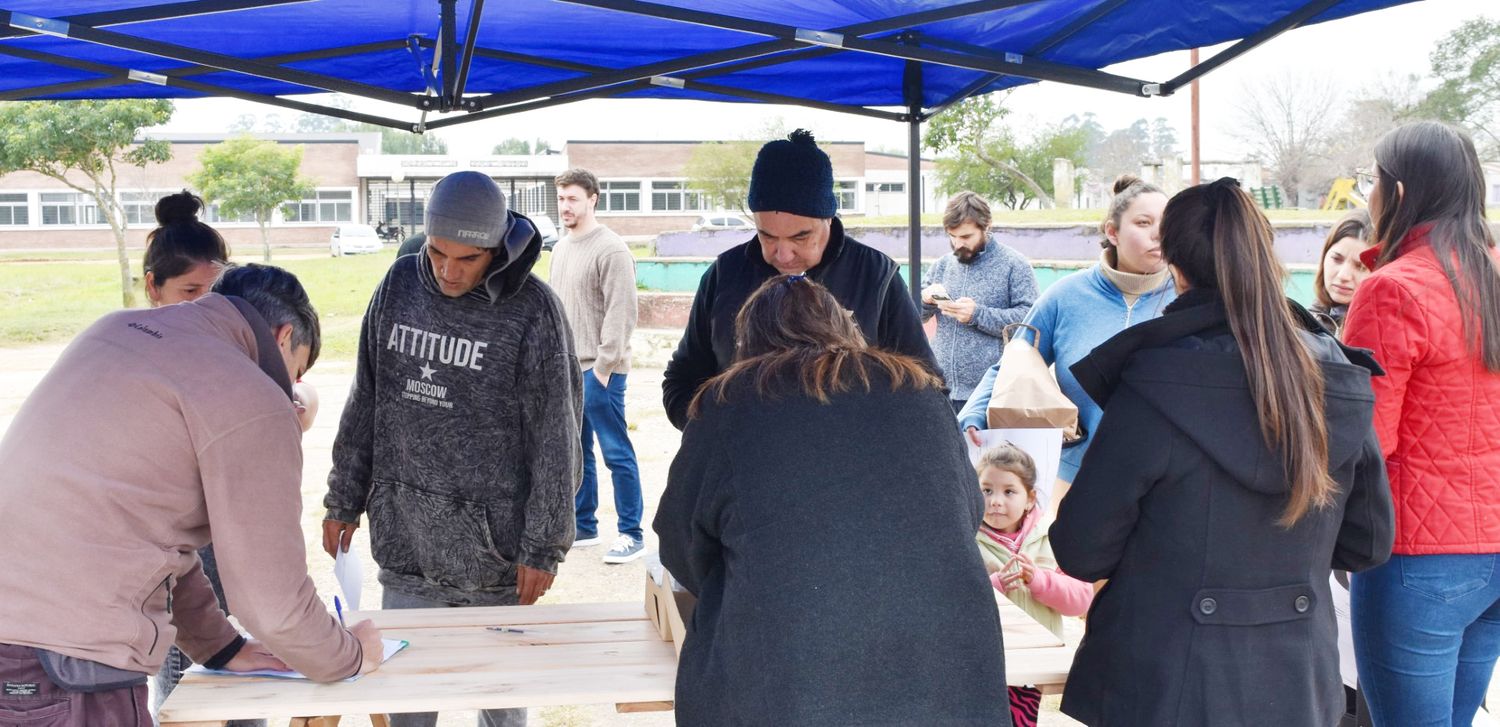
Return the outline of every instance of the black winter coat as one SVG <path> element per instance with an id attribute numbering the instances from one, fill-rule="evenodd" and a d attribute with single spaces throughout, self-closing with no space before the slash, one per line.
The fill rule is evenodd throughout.
<path id="1" fill-rule="evenodd" d="M 672 424 L 681 430 L 686 424 L 688 407 L 699 386 L 731 365 L 736 350 L 735 319 L 748 298 L 762 283 L 780 273 L 764 259 L 758 237 L 722 252 L 701 278 L 684 334 L 663 376 L 663 403 Z M 821 262 L 807 272 L 807 276 L 825 286 L 842 306 L 853 312 L 855 319 L 870 345 L 918 358 L 935 373 L 939 372 L 916 307 L 893 259 L 846 236 L 841 221 L 834 217 L 829 241 Z"/>
<path id="2" fill-rule="evenodd" d="M 761 401 L 748 375 L 730 389 L 729 404 L 706 401 L 699 418 L 689 421 L 654 522 L 662 563 L 697 599 L 679 661 L 675 710 L 678 725 L 766 725 L 819 727 L 936 725 L 1002 727 L 1009 724 L 1001 632 L 995 598 L 973 539 L 983 515 L 983 502 L 945 394 L 937 390 L 892 392 L 884 375 L 873 377 L 873 389 L 833 396 L 829 405 L 798 394 Z"/>
<path id="3" fill-rule="evenodd" d="M 1343 711 L 1335 619 L 1329 592 L 1330 569 L 1364 570 L 1388 560 L 1394 533 L 1394 516 L 1384 465 L 1372 423 L 1371 375 L 1382 373 L 1366 352 L 1342 347 L 1301 308 L 1291 304 L 1306 332 L 1301 336 L 1324 371 L 1330 471 L 1340 488 L 1331 506 L 1311 511 L 1288 530 L 1277 523 L 1288 501 L 1289 486 L 1281 458 L 1264 445 L 1241 358 L 1216 292 L 1193 290 L 1177 300 L 1161 318 L 1128 328 L 1071 368 L 1087 392 L 1104 407 L 1103 419 L 1049 536 L 1061 569 L 1080 579 L 1109 581 L 1093 602 L 1064 696 L 1062 710 L 1087 725 L 1260 725 L 1332 727 Z"/>

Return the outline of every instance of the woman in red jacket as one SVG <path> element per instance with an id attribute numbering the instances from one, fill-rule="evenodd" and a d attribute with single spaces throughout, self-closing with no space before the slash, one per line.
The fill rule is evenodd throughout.
<path id="1" fill-rule="evenodd" d="M 1363 256 L 1373 272 L 1356 293 L 1344 327 L 1347 345 L 1371 349 L 1387 375 L 1372 380 L 1376 396 L 1375 423 L 1386 462 L 1396 513 L 1395 552 L 1389 563 L 1353 577 L 1352 612 L 1359 676 L 1377 726 L 1469 725 L 1484 697 L 1500 648 L 1500 375 L 1500 257 L 1485 219 L 1485 184 L 1473 142 L 1465 133 L 1442 124 L 1422 121 L 1387 133 L 1375 150 L 1377 184 L 1369 202 L 1377 245 Z"/>

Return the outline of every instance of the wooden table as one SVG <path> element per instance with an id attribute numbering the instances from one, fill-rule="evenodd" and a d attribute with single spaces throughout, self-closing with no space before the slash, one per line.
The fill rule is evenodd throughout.
<path id="1" fill-rule="evenodd" d="M 325 684 L 277 679 L 186 674 L 159 714 L 162 727 L 210 727 L 231 719 L 294 718 L 293 725 L 337 725 L 337 717 L 308 717 L 312 715 L 350 715 L 614 703 L 621 712 L 671 710 L 677 659 L 672 640 L 680 644 L 683 630 L 673 599 L 658 597 L 666 591 L 648 582 L 646 608 L 640 603 L 581 604 L 376 611 L 346 614 L 348 622 L 370 618 L 388 638 L 406 639 L 412 644 L 375 672 L 352 682 Z M 1004 633 L 1007 681 L 1014 686 L 1035 685 L 1048 694 L 1062 690 L 1075 651 L 998 592 L 996 596 Z M 486 626 L 509 626 L 526 631 L 522 634 L 487 631 Z"/>
<path id="2" fill-rule="evenodd" d="M 627 603 L 549 605 L 372 611 L 345 614 L 349 624 L 368 617 L 389 638 L 408 640 L 411 645 L 377 670 L 352 682 L 324 684 L 293 680 L 187 674 L 163 706 L 159 717 L 163 727 L 219 725 L 229 719 L 296 718 L 320 715 L 352 715 L 613 703 L 625 711 L 671 708 L 677 655 L 648 618 L 641 602 Z M 509 626 L 527 631 L 523 634 L 487 631 L 486 626 Z"/>
<path id="3" fill-rule="evenodd" d="M 1075 651 L 1075 646 L 1068 645 L 996 590 L 995 596 L 1000 613 L 1005 650 L 1005 666 L 1007 683 L 1012 686 L 1036 686 L 1044 693 L 1059 693 L 1065 684 Z"/>

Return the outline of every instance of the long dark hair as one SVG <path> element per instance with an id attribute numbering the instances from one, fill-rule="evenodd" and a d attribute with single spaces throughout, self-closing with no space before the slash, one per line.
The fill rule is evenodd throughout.
<path id="1" fill-rule="evenodd" d="M 725 403 L 730 384 L 746 376 L 755 379 L 757 394 L 763 398 L 800 393 L 827 405 L 831 395 L 849 392 L 857 382 L 866 392 L 872 388 L 872 373 L 885 373 L 893 389 L 942 389 L 941 379 L 914 358 L 869 347 L 853 318 L 825 287 L 801 275 L 778 275 L 768 280 L 749 297 L 736 318 L 737 355 L 734 364 L 700 388 L 689 407 L 689 416 L 696 419 L 706 396 Z"/>
<path id="2" fill-rule="evenodd" d="M 1170 199 L 1163 215 L 1161 248 L 1164 259 L 1176 268 L 1190 286 L 1216 289 L 1222 298 L 1233 337 L 1239 346 L 1264 441 L 1270 449 L 1281 454 L 1291 487 L 1290 500 L 1279 522 L 1289 528 L 1312 509 L 1330 505 L 1337 487 L 1328 472 L 1328 438 L 1323 406 L 1324 383 L 1321 369 L 1301 340 L 1283 291 L 1285 271 L 1273 251 L 1274 233 L 1269 221 L 1233 178 L 1224 178 L 1210 184 L 1188 188 Z"/>
<path id="3" fill-rule="evenodd" d="M 204 206 L 203 199 L 186 190 L 160 198 L 153 209 L 159 226 L 148 233 L 142 272 L 153 274 L 153 281 L 158 287 L 167 280 L 183 274 L 200 262 L 226 263 L 230 256 L 227 244 L 218 232 L 198 219 L 198 214 Z"/>
<path id="4" fill-rule="evenodd" d="M 1383 247 L 1377 263 L 1383 265 L 1402 255 L 1406 237 L 1413 228 L 1427 223 L 1433 226 L 1428 236 L 1438 262 L 1453 288 L 1461 314 L 1464 337 L 1471 352 L 1482 359 L 1487 370 L 1500 373 L 1500 273 L 1490 256 L 1495 244 L 1485 218 L 1485 181 L 1473 141 L 1465 132 L 1441 123 L 1428 121 L 1404 125 L 1386 134 L 1376 146 L 1377 185 L 1382 203 L 1378 218 L 1374 220 L 1375 238 Z M 1397 194 L 1398 181 L 1403 193 Z"/>
<path id="5" fill-rule="evenodd" d="M 1323 307 L 1331 309 L 1338 305 L 1328 294 L 1326 288 L 1323 262 L 1326 258 L 1331 247 L 1341 240 L 1351 237 L 1361 240 L 1367 243 L 1371 242 L 1371 218 L 1366 210 L 1354 210 L 1347 214 L 1336 223 L 1326 239 L 1319 256 L 1315 279 L 1315 298 Z"/>

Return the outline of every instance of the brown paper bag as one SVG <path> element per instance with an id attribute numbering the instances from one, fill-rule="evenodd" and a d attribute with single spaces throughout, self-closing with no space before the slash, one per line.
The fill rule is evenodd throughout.
<path id="1" fill-rule="evenodd" d="M 1024 339 L 1012 336 L 1020 328 L 1029 329 L 1035 337 L 1040 335 L 1035 327 L 1020 322 L 1006 326 L 1003 332 L 1005 342 L 987 413 L 989 428 L 1060 428 L 1064 430 L 1064 441 L 1078 439 L 1078 407 L 1062 393 L 1051 370 L 1033 345 Z"/>

